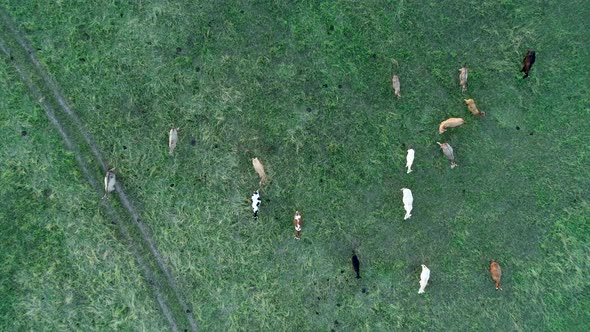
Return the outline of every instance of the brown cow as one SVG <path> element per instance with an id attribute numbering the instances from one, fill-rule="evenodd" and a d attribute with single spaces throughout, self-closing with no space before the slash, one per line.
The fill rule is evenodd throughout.
<path id="1" fill-rule="evenodd" d="M 450 118 L 440 123 L 439 128 L 439 133 L 443 134 L 446 130 L 446 128 L 455 127 L 456 127 L 460 126 L 464 124 L 464 120 L 461 118 Z"/>
<path id="2" fill-rule="evenodd" d="M 485 114 L 485 112 L 480 112 L 475 104 L 474 100 L 472 99 L 464 99 L 469 111 L 474 115 L 477 116 L 484 116 Z"/>
<path id="3" fill-rule="evenodd" d="M 296 234 L 295 239 L 299 240 L 300 238 L 302 228 L 303 220 L 303 219 L 299 211 L 296 211 L 294 216 L 294 220 L 293 221 L 296 232 Z"/>
<path id="4" fill-rule="evenodd" d="M 496 286 L 496 290 L 502 290 L 500 283 L 501 278 L 502 274 L 500 266 L 496 261 L 492 259 L 490 263 L 490 271 L 492 278 L 494 281 Z"/>
<path id="5" fill-rule="evenodd" d="M 536 59 L 535 52 L 534 50 L 529 50 L 525 56 L 523 60 L 523 66 L 520 72 L 524 72 L 524 74 L 523 79 L 528 77 L 529 76 L 529 72 Z"/>

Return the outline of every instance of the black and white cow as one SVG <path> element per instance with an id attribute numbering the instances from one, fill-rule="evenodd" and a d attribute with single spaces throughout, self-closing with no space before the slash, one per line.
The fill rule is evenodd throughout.
<path id="1" fill-rule="evenodd" d="M 252 203 L 253 216 L 254 220 L 257 220 L 258 216 L 259 209 L 261 202 L 261 197 L 259 191 L 255 191 L 251 197 Z"/>

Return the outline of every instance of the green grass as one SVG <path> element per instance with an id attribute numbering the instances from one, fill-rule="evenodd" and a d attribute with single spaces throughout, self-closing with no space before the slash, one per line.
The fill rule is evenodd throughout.
<path id="1" fill-rule="evenodd" d="M 152 298 L 152 294 L 128 250 L 116 237 L 109 221 L 102 216 L 100 205 L 89 186 L 84 183 L 72 154 L 64 149 L 59 137 L 41 109 L 28 99 L 28 92 L 16 75 L 3 66 L 0 70 L 0 106 L 5 111 L 0 114 L 0 132 L 3 143 L 0 149 L 1 186 L 0 191 L 0 262 L 0 291 L 2 298 L 0 305 L 0 331 L 32 330 L 64 330 L 165 329 L 166 323 Z"/>
<path id="2" fill-rule="evenodd" d="M 351 2 L 241 5 L 236 2 L 146 1 L 131 5 L 114 2 L 82 6 L 66 2 L 25 4 L 6 0 L 2 2 L 91 133 L 139 211 L 203 331 L 251 330 L 336 331 L 446 330 L 459 331 L 516 330 L 583 331 L 590 323 L 589 283 L 583 274 L 590 269 L 588 177 L 590 127 L 589 52 L 584 24 L 590 17 L 590 6 L 583 1 L 507 1 Z M 2 271 L 0 289 L 9 300 L 0 304 L 0 330 L 112 329 L 165 330 L 166 322 L 129 248 L 109 221 L 74 159 L 21 82 L 8 60 L 2 68 L 1 166 Z M 248 199 L 259 183 L 249 159 L 258 157 L 266 166 L 270 181 L 262 190 L 263 201 L 259 221 L 252 222 Z M 415 201 L 412 219 L 403 222 L 400 187 L 411 187 Z M 517 72 L 528 47 L 537 50 L 537 60 L 527 81 Z M 503 265 L 503 292 L 496 292 L 487 267 L 492 257 Z M 451 170 L 435 141 L 447 141 L 454 147 L 459 167 Z M 180 143 L 173 158 L 167 156 L 167 132 L 171 126 L 179 126 Z M 467 123 L 440 136 L 437 124 L 451 116 L 465 117 Z M 420 265 L 424 262 L 433 271 L 425 295 L 417 296 Z M 291 217 L 298 208 L 305 219 L 301 241 L 295 241 Z M 458 84 L 458 69 L 465 63 L 470 69 L 469 90 L 464 96 Z M 349 263 L 353 248 L 360 255 L 362 280 L 354 279 Z M 470 116 L 462 99 L 473 98 L 486 117 L 479 119 Z M 405 149 L 417 150 L 413 174 L 405 174 Z M 401 78 L 402 98 L 396 101 L 389 82 L 394 72 Z"/>

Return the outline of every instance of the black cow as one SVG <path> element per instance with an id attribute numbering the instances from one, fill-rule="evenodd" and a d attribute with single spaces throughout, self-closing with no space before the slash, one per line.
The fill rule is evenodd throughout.
<path id="1" fill-rule="evenodd" d="M 361 278 L 360 275 L 360 262 L 356 254 L 353 251 L 352 262 L 353 268 L 356 273 L 356 278 Z"/>

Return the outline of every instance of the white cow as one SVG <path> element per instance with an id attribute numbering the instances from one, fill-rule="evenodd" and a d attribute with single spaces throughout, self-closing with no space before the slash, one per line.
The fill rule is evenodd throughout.
<path id="1" fill-rule="evenodd" d="M 408 168 L 407 173 L 413 172 L 411 168 L 414 160 L 415 150 L 413 149 L 408 149 L 407 152 L 407 158 L 406 156 L 407 162 L 406 167 Z"/>
<path id="2" fill-rule="evenodd" d="M 104 198 L 108 198 L 108 194 L 113 191 L 115 190 L 116 180 L 116 175 L 114 172 L 115 168 L 110 168 L 106 173 L 104 179 L 104 187 L 105 193 L 103 197 Z"/>
<path id="3" fill-rule="evenodd" d="M 421 294 L 425 292 L 425 288 L 427 285 L 430 275 L 430 271 L 423 263 L 422 266 L 422 271 L 420 277 L 420 283 L 419 281 L 420 287 L 418 293 Z"/>
<path id="4" fill-rule="evenodd" d="M 177 145 L 178 139 L 178 129 L 180 128 L 171 128 L 169 132 L 169 155 L 173 156 L 173 152 Z"/>
<path id="5" fill-rule="evenodd" d="M 406 213 L 404 217 L 404 220 L 409 219 L 411 216 L 411 212 L 413 208 L 413 198 L 411 190 L 407 188 L 402 188 L 401 190 L 403 193 L 403 202 Z"/>

